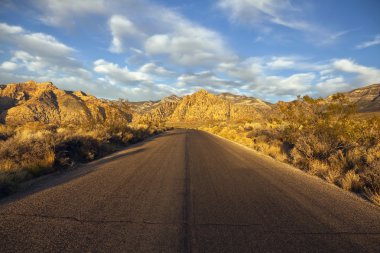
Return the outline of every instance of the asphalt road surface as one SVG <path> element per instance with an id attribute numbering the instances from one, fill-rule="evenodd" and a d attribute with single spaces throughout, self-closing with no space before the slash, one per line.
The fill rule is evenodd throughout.
<path id="1" fill-rule="evenodd" d="M 231 142 L 200 131 L 192 130 L 174 130 L 126 149 L 110 156 L 65 173 L 50 175 L 38 181 L 26 192 L 17 194 L 2 200 L 0 207 L 0 252 L 226 252 L 380 252 L 380 209 L 353 195 L 295 169 L 249 150 Z"/>

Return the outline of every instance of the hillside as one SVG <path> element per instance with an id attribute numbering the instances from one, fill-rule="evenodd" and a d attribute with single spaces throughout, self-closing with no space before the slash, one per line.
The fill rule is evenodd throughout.
<path id="1" fill-rule="evenodd" d="M 371 84 L 373 85 L 366 86 L 353 90 L 349 92 L 342 93 L 349 101 L 356 104 L 357 106 L 357 110 L 360 112 L 379 112 L 380 110 L 380 84 Z M 331 99 L 331 95 L 330 97 L 327 99 Z"/>
<path id="2" fill-rule="evenodd" d="M 221 99 L 214 95 L 209 93 L 205 90 L 201 90 L 191 95 L 185 96 L 177 106 L 172 114 L 169 119 L 171 121 L 185 121 L 201 120 L 224 120 L 229 119 L 230 115 L 230 109 L 231 103 L 225 100 Z"/>
<path id="3" fill-rule="evenodd" d="M 237 95 L 230 93 L 222 93 L 216 96 L 222 99 L 231 101 L 233 104 L 238 105 L 243 105 L 250 106 L 254 107 L 259 110 L 261 109 L 264 110 L 269 109 L 271 108 L 271 104 L 267 102 L 260 100 L 261 99 L 245 96 Z"/>
<path id="4" fill-rule="evenodd" d="M 172 95 L 157 101 L 130 102 L 114 101 L 96 98 L 81 91 L 67 91 L 59 89 L 50 82 L 40 83 L 30 81 L 23 83 L 15 83 L 0 86 L 0 122 L 9 125 L 21 125 L 28 122 L 35 122 L 65 125 L 107 124 L 117 121 L 152 123 L 156 122 L 183 122 L 206 121 L 247 120 L 259 117 L 272 108 L 272 104 L 268 103 L 256 98 L 231 94 L 232 93 L 212 94 L 205 90 L 201 90 L 193 94 L 182 97 Z M 357 104 L 359 112 L 380 112 L 380 84 L 373 84 L 342 94 L 351 102 Z M 329 96 L 326 101 L 331 101 L 333 96 Z"/>
<path id="5" fill-rule="evenodd" d="M 232 94 L 230 93 L 212 94 L 205 90 L 201 90 L 193 94 L 185 96 L 181 98 L 174 95 L 170 96 L 158 101 L 131 102 L 130 107 L 135 113 L 134 119 L 145 122 L 167 122 L 171 123 L 180 122 L 186 124 L 186 122 L 201 122 L 233 120 L 245 120 L 258 119 L 270 110 L 274 113 L 280 113 L 275 109 L 277 106 L 256 98 Z M 357 89 L 343 94 L 351 102 L 357 104 L 358 112 L 380 112 L 380 84 L 374 84 Z M 324 102 L 332 101 L 332 96 L 329 96 Z"/>
<path id="6" fill-rule="evenodd" d="M 131 113 L 128 108 L 119 105 L 115 102 L 99 99 L 80 91 L 73 92 L 59 89 L 50 82 L 42 83 L 37 83 L 33 81 L 29 81 L 24 83 L 9 84 L 0 86 L 0 122 L 10 125 L 21 125 L 30 122 L 37 122 L 49 124 L 70 125 L 81 125 L 101 123 L 110 123 L 117 120 L 124 120 L 130 122 L 132 118 Z"/>
<path id="7" fill-rule="evenodd" d="M 187 123 L 185 122 L 204 121 L 242 120 L 243 119 L 256 118 L 260 113 L 271 108 L 270 104 L 255 98 L 224 93 L 218 95 L 212 94 L 205 90 L 201 90 L 193 94 L 185 96 L 181 98 L 174 95 L 167 97 L 160 101 L 134 102 L 131 103 L 131 108 L 140 114 L 140 120 L 145 122 L 147 121 L 160 122 L 167 121 L 171 123 L 178 122 Z"/>
<path id="8" fill-rule="evenodd" d="M 167 120 L 167 119 L 173 112 L 178 105 L 181 100 L 181 98 L 175 95 L 171 95 L 171 96 L 163 98 L 162 100 L 156 101 L 131 102 L 130 103 L 130 107 L 134 113 L 133 118 L 134 121 L 139 122 L 151 123 L 154 122 L 163 122 Z"/>

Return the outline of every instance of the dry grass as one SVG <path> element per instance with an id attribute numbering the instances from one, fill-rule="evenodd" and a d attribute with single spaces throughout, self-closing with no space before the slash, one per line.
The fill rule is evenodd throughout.
<path id="1" fill-rule="evenodd" d="M 343 178 L 342 177 L 341 184 L 342 188 L 348 191 L 357 191 L 361 189 L 362 185 L 362 184 L 360 181 L 360 176 L 353 171 L 348 171 L 350 172 L 347 172 Z"/>
<path id="2" fill-rule="evenodd" d="M 380 191 L 376 191 L 365 189 L 365 194 L 368 199 L 373 203 L 379 206 L 380 206 Z"/>
<path id="3" fill-rule="evenodd" d="M 308 172 L 313 175 L 323 178 L 329 174 L 330 168 L 328 164 L 319 160 L 311 160 L 309 163 L 309 170 Z M 333 175 L 331 175 L 331 179 L 333 179 Z"/>
<path id="4" fill-rule="evenodd" d="M 341 176 L 341 171 L 340 171 L 336 169 L 330 169 L 324 177 L 324 179 L 328 182 L 332 184 L 338 185 L 339 179 Z"/>
<path id="5" fill-rule="evenodd" d="M 79 126 L 61 126 L 47 125 L 36 123 L 29 123 L 18 127 L 12 127 L 0 125 L 0 194 L 6 194 L 14 190 L 18 183 L 23 181 L 49 172 L 55 169 L 63 169 L 76 163 L 80 163 L 90 161 L 110 153 L 127 144 L 139 141 L 149 136 L 162 132 L 164 129 L 159 127 L 140 124 L 130 124 L 106 126 L 104 125 L 95 125 L 90 128 Z"/>
<path id="6" fill-rule="evenodd" d="M 336 101 L 329 105 L 320 100 L 315 100 L 308 97 L 289 103 L 279 103 L 275 109 L 263 120 L 255 122 L 254 120 L 242 122 L 217 122 L 200 128 L 204 130 L 243 144 L 278 160 L 288 162 L 306 172 L 319 177 L 348 191 L 354 191 L 362 195 L 366 194 L 373 203 L 379 204 L 380 174 L 380 117 L 360 117 L 355 114 L 352 106 L 338 96 Z"/>

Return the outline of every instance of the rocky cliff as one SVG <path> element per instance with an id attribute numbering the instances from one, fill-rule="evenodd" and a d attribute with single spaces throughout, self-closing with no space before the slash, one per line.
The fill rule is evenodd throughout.
<path id="1" fill-rule="evenodd" d="M 167 120 L 173 113 L 177 107 L 181 100 L 181 98 L 175 95 L 170 96 L 158 101 L 136 102 L 132 102 L 131 105 L 132 110 L 138 114 L 134 116 L 134 121 L 139 121 L 144 123 L 159 122 L 163 122 Z"/>
<path id="2" fill-rule="evenodd" d="M 258 117 L 258 108 L 252 98 L 250 99 L 244 97 L 245 100 L 251 100 L 250 104 L 241 100 L 242 96 L 231 95 L 227 97 L 226 94 L 216 95 L 210 93 L 205 90 L 201 90 L 191 95 L 185 96 L 178 104 L 178 105 L 168 119 L 168 120 L 173 122 L 192 121 L 212 121 L 233 120 L 237 120 L 255 117 Z M 264 106 L 260 104 L 260 109 L 266 108 L 270 110 L 270 106 Z"/>
<path id="3" fill-rule="evenodd" d="M 376 112 L 380 111 L 380 84 L 374 84 L 372 85 L 371 85 L 356 89 L 352 91 L 345 93 L 343 93 L 346 98 L 351 102 L 355 103 L 359 112 Z"/>
<path id="4" fill-rule="evenodd" d="M 17 125 L 29 122 L 39 122 L 43 123 L 65 125 L 74 124 L 87 125 L 85 124 L 110 123 L 119 120 L 131 121 L 132 118 L 131 113 L 127 108 L 119 106 L 116 102 L 100 99 L 84 93 L 80 91 L 75 92 L 60 90 L 50 82 L 42 83 L 37 83 L 33 81 L 29 81 L 24 83 L 17 83 L 4 85 L 0 86 L 0 122 L 12 125 Z"/>
<path id="5" fill-rule="evenodd" d="M 247 120 L 258 119 L 267 113 L 273 108 L 272 104 L 251 97 L 236 95 L 230 93 L 212 94 L 205 90 L 201 90 L 193 94 L 181 97 L 173 95 L 158 101 L 132 102 L 122 101 L 113 101 L 97 98 L 80 91 L 75 92 L 60 90 L 50 82 L 40 83 L 29 81 L 24 83 L 9 84 L 0 86 L 0 123 L 15 125 L 31 122 L 49 123 L 62 125 L 77 124 L 83 125 L 90 124 L 111 124 L 117 121 L 142 123 L 173 122 L 215 121 L 236 120 Z M 351 91 L 343 94 L 349 101 L 357 104 L 359 112 L 369 112 L 380 111 L 380 84 L 375 84 Z M 328 97 L 326 101 L 332 98 Z"/>
<path id="6" fill-rule="evenodd" d="M 260 113 L 264 112 L 271 109 L 271 104 L 267 103 L 255 98 L 245 96 L 241 96 L 228 93 L 224 93 L 216 95 L 212 94 L 205 90 L 200 90 L 193 94 L 185 96 L 181 98 L 174 95 L 167 97 L 159 101 L 133 102 L 131 104 L 131 108 L 140 115 L 134 118 L 144 122 L 180 122 L 182 123 L 198 121 L 212 121 L 235 120 L 252 119 L 252 117 L 258 117 Z"/>

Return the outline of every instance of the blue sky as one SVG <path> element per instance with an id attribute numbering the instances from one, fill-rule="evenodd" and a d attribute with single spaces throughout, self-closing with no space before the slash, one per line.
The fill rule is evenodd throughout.
<path id="1" fill-rule="evenodd" d="M 113 1 L 97 0 L 40 0 L 22 1 L 0 0 L 0 83 L 20 82 L 32 79 L 39 81 L 51 81 L 62 89 L 81 90 L 103 98 L 124 98 L 134 101 L 159 99 L 170 94 L 185 95 L 202 88 L 215 92 L 229 92 L 257 97 L 273 102 L 294 99 L 297 95 L 308 94 L 316 97 L 380 82 L 380 0 L 197 0 L 189 1 L 167 0 L 117 0 Z"/>

